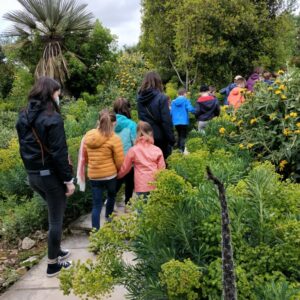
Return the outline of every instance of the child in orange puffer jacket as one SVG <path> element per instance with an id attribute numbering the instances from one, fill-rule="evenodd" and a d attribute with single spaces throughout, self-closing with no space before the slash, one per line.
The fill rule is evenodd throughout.
<path id="1" fill-rule="evenodd" d="M 246 81 L 244 78 L 240 78 L 236 80 L 237 87 L 233 88 L 230 93 L 228 97 L 228 104 L 232 106 L 233 106 L 235 111 L 245 102 L 245 98 L 243 92 L 246 86 Z"/>
<path id="2" fill-rule="evenodd" d="M 92 227 L 98 230 L 100 227 L 100 216 L 103 203 L 103 191 L 107 189 L 107 200 L 105 218 L 109 221 L 114 208 L 116 193 L 117 175 L 122 165 L 124 158 L 123 146 L 120 138 L 114 133 L 114 129 L 116 122 L 116 117 L 115 113 L 104 110 L 100 112 L 97 128 L 92 130 L 88 131 L 82 141 L 79 154 L 79 158 L 77 174 L 78 182 L 81 190 L 84 190 L 85 178 L 85 165 L 88 164 L 88 176 L 91 182 L 93 199 L 92 218 Z"/>

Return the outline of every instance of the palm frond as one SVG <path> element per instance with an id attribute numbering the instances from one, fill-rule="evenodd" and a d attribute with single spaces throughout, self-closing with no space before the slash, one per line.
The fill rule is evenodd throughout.
<path id="1" fill-rule="evenodd" d="M 93 15 L 86 10 L 87 5 L 83 4 L 79 4 L 77 0 L 17 0 L 23 6 L 24 10 L 19 10 L 10 12 L 4 15 L 4 18 L 14 23 L 13 29 L 6 33 L 8 35 L 18 37 L 19 41 L 23 41 L 33 42 L 37 34 L 44 45 L 44 49 L 43 54 L 37 65 L 35 73 L 35 77 L 48 76 L 55 78 L 63 83 L 68 75 L 68 69 L 66 60 L 63 54 L 64 45 L 63 44 L 66 36 L 80 36 L 87 35 L 93 26 L 91 22 Z"/>

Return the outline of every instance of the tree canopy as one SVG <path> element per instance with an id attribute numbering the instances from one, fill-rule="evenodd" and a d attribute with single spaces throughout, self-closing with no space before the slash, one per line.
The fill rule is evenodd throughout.
<path id="1" fill-rule="evenodd" d="M 247 75 L 254 66 L 261 65 L 267 68 L 273 68 L 283 65 L 291 55 L 294 46 L 292 41 L 295 36 L 295 28 L 289 11 L 294 7 L 295 1 L 268 1 L 226 0 L 166 0 L 162 1 L 154 0 L 142 0 L 142 34 L 140 42 L 141 47 L 147 57 L 165 77 L 177 75 L 181 83 L 187 86 L 192 83 L 206 80 L 216 83 L 222 83 L 229 80 L 236 74 Z"/>

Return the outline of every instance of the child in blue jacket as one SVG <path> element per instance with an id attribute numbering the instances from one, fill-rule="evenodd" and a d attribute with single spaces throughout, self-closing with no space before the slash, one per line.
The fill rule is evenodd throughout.
<path id="1" fill-rule="evenodd" d="M 177 144 L 180 151 L 184 152 L 185 146 L 185 141 L 187 137 L 188 132 L 189 118 L 189 112 L 191 113 L 195 113 L 195 109 L 194 108 L 186 97 L 186 91 L 183 87 L 178 90 L 178 97 L 174 100 L 172 101 L 171 106 L 171 114 L 174 127 L 175 126 L 178 136 L 178 140 Z"/>
<path id="2" fill-rule="evenodd" d="M 137 125 L 131 118 L 131 109 L 129 101 L 123 98 L 119 98 L 114 101 L 113 107 L 114 111 L 116 114 L 117 122 L 115 128 L 115 133 L 121 138 L 123 146 L 124 155 L 126 155 L 130 148 L 134 146 L 136 137 Z M 123 183 L 125 183 L 125 204 L 127 205 L 129 201 L 133 194 L 134 186 L 134 171 L 132 167 L 130 171 L 126 176 L 121 179 L 117 179 L 117 192 L 119 191 Z"/>

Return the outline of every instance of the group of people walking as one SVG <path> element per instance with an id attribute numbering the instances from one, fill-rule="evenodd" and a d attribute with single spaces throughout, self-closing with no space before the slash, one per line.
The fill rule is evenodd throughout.
<path id="1" fill-rule="evenodd" d="M 137 105 L 139 121 L 137 125 L 131 118 L 131 111 L 130 102 L 123 98 L 119 98 L 114 101 L 112 110 L 105 109 L 100 112 L 96 127 L 85 134 L 81 142 L 78 158 L 77 177 L 80 190 L 85 191 L 85 168 L 91 185 L 93 198 L 92 219 L 92 227 L 98 230 L 100 226 L 100 216 L 104 200 L 104 192 L 106 191 L 106 208 L 105 217 L 107 222 L 111 221 L 115 203 L 116 195 L 124 182 L 125 186 L 125 203 L 127 204 L 135 191 L 137 195 L 143 195 L 146 199 L 150 191 L 154 189 L 155 173 L 159 170 L 166 168 L 166 158 L 170 155 L 175 144 L 174 125 L 177 132 L 178 149 L 183 152 L 185 147 L 185 141 L 188 133 L 189 113 L 193 113 L 198 121 L 198 131 L 204 131 L 209 121 L 220 114 L 220 107 L 218 101 L 208 86 L 204 85 L 200 86 L 200 95 L 194 108 L 186 95 L 186 91 L 183 87 L 178 90 L 178 97 L 169 105 L 167 96 L 163 94 L 163 86 L 160 76 L 155 72 L 149 72 L 145 76 L 137 95 Z M 64 260 L 70 255 L 70 251 L 61 248 L 61 240 L 63 220 L 67 198 L 73 194 L 75 190 L 72 168 L 68 154 L 64 125 L 59 106 L 59 99 L 61 87 L 57 81 L 47 77 L 41 77 L 36 83 L 29 94 L 27 107 L 20 113 L 16 126 L 19 138 L 20 152 L 28 177 L 30 186 L 46 201 L 48 208 L 49 231 L 48 240 L 48 259 L 47 276 L 53 276 L 59 273 L 62 268 L 69 268 L 72 263 Z M 241 88 L 244 79 L 236 76 L 234 85 L 223 90 L 230 102 L 236 88 Z M 239 105 L 237 100 L 235 106 Z"/>

